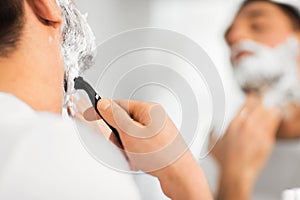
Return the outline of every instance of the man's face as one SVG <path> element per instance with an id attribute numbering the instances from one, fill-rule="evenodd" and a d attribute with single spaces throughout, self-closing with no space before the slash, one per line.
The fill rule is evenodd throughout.
<path id="1" fill-rule="evenodd" d="M 238 53 L 234 52 L 234 47 L 244 41 L 252 41 L 266 46 L 269 48 L 275 48 L 285 42 L 289 37 L 293 36 L 299 40 L 299 32 L 294 29 L 291 19 L 274 3 L 262 1 L 257 1 L 248 4 L 238 13 L 232 24 L 226 32 L 225 38 L 231 50 L 231 61 L 234 67 L 239 65 L 238 63 L 254 55 L 254 52 L 245 50 Z M 297 124 L 299 124 L 300 116 L 300 109 L 295 106 L 288 105 L 290 114 L 284 118 L 279 130 L 280 137 L 291 138 L 299 136 L 300 128 Z M 300 68 L 299 60 L 300 56 L 298 54 L 298 65 L 297 62 L 297 53 L 295 58 L 296 67 Z M 251 62 L 255 64 L 259 62 Z M 273 72 L 275 69 L 274 65 Z"/>
<path id="2" fill-rule="evenodd" d="M 274 47 L 286 40 L 288 36 L 295 33 L 293 28 L 292 23 L 288 16 L 277 6 L 273 3 L 267 2 L 257 1 L 259 2 L 254 2 L 247 5 L 240 11 L 234 20 L 232 24 L 226 33 L 225 37 L 228 44 L 231 47 L 236 44 L 240 41 L 245 39 L 249 39 L 269 46 Z"/>

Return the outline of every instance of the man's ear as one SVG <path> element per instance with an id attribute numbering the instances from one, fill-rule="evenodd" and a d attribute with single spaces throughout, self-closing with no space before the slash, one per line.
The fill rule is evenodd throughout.
<path id="1" fill-rule="evenodd" d="M 32 8 L 35 13 L 41 21 L 47 25 L 53 26 L 55 28 L 60 27 L 60 26 L 62 22 L 62 17 L 61 10 L 59 6 L 56 2 L 56 0 L 27 0 L 29 4 Z"/>

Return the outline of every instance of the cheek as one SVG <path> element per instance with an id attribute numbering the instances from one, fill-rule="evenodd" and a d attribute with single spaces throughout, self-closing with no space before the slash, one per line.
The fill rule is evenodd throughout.
<path id="1" fill-rule="evenodd" d="M 263 43 L 273 48 L 277 47 L 280 44 L 286 41 L 287 39 L 291 34 L 288 32 L 287 32 L 281 31 L 283 32 L 279 32 L 275 34 L 269 34 L 261 35 L 260 39 L 259 39 L 260 41 L 259 42 Z"/>
<path id="2" fill-rule="evenodd" d="M 263 43 L 273 48 L 286 41 L 288 37 L 290 37 L 293 33 L 290 27 L 286 26 L 288 25 L 283 23 L 279 23 L 277 24 L 273 24 L 277 26 L 273 26 L 273 25 L 267 29 L 262 33 L 259 33 L 255 34 L 257 41 Z"/>
<path id="3" fill-rule="evenodd" d="M 53 65 L 57 66 L 54 68 L 58 70 L 57 71 L 61 73 L 63 70 L 64 72 L 64 62 L 61 50 L 61 39 L 60 35 L 56 35 L 54 36 L 49 36 L 49 46 L 50 50 L 52 53 L 52 59 Z"/>

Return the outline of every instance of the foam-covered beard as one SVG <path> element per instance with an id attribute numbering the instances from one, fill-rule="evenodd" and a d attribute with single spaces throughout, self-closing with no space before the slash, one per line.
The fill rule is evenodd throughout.
<path id="1" fill-rule="evenodd" d="M 72 103 L 70 100 L 71 95 L 75 92 L 74 85 L 74 79 L 94 64 L 96 55 L 96 46 L 95 37 L 90 27 L 87 22 L 87 15 L 82 15 L 74 3 L 70 0 L 57 0 L 57 4 L 60 6 L 63 18 L 62 35 L 62 54 L 65 64 L 65 88 L 66 90 L 64 103 L 66 107 L 67 106 L 72 107 Z"/>
<path id="2" fill-rule="evenodd" d="M 291 36 L 284 42 L 274 48 L 252 41 L 248 40 L 243 41 L 233 47 L 232 52 L 234 57 L 242 52 L 250 52 L 253 54 L 242 58 L 238 61 L 233 61 L 234 73 L 236 79 L 241 88 L 246 92 L 253 91 L 259 93 L 264 96 L 264 104 L 267 106 L 277 106 L 283 110 L 286 105 L 293 103 L 300 105 L 300 89 L 298 55 L 299 57 L 300 47 L 297 38 Z"/>

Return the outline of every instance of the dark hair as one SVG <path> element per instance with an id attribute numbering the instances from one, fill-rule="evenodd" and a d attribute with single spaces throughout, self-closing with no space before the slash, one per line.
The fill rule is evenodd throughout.
<path id="1" fill-rule="evenodd" d="M 300 30 L 300 15 L 299 11 L 295 8 L 291 6 L 284 4 L 279 3 L 268 0 L 245 0 L 242 5 L 240 9 L 240 10 L 249 4 L 253 2 L 257 2 L 260 1 L 265 2 L 269 2 L 274 4 L 278 6 L 290 19 L 292 23 L 294 29 L 296 30 Z"/>
<path id="2" fill-rule="evenodd" d="M 0 57 L 7 56 L 16 48 L 17 48 L 21 35 L 24 23 L 24 12 L 23 1 L 25 0 L 0 0 Z"/>

